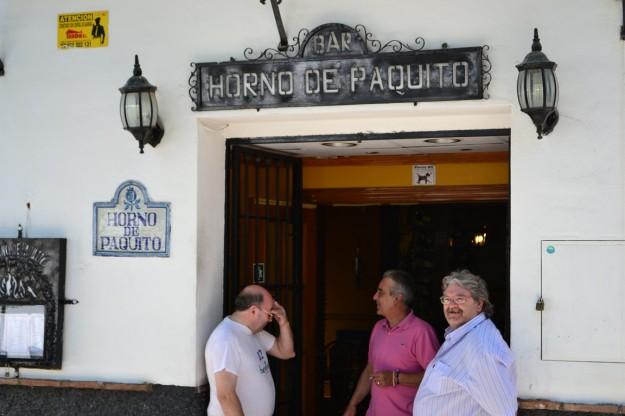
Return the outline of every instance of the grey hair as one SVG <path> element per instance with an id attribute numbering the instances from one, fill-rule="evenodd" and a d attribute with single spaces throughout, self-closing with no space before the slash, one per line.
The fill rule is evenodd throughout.
<path id="1" fill-rule="evenodd" d="M 234 302 L 235 306 L 235 311 L 245 311 L 253 305 L 260 306 L 263 302 L 263 293 L 255 293 L 248 291 L 242 291 L 236 298 Z"/>
<path id="2" fill-rule="evenodd" d="M 461 269 L 453 272 L 443 278 L 442 283 L 442 289 L 443 293 L 451 284 L 456 284 L 467 290 L 471 293 L 471 297 L 478 302 L 483 300 L 483 311 L 486 317 L 490 318 L 494 312 L 494 307 L 490 301 L 486 283 L 481 277 L 473 274 L 468 269 Z"/>
<path id="3" fill-rule="evenodd" d="M 392 280 L 394 284 L 389 293 L 394 296 L 401 294 L 404 305 L 410 308 L 414 299 L 415 293 L 415 285 L 414 280 L 410 274 L 402 270 L 386 270 L 383 274 L 382 278 L 388 278 Z"/>

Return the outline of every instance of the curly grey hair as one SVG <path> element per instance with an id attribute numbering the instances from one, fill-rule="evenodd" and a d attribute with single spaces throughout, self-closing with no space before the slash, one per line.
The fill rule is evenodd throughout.
<path id="1" fill-rule="evenodd" d="M 489 294 L 487 288 L 486 282 L 480 277 L 471 273 L 469 270 L 464 269 L 455 271 L 444 277 L 442 281 L 442 291 L 444 292 L 447 288 L 449 286 L 454 283 L 469 291 L 473 299 L 479 302 L 480 300 L 484 302 L 483 311 L 486 317 L 490 318 L 494 312 L 494 308 L 489 299 Z"/>

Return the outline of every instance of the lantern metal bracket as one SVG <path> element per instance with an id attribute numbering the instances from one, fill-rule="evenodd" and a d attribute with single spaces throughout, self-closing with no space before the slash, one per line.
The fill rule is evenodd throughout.
<path id="1" fill-rule="evenodd" d="M 559 113 L 556 108 L 553 112 L 548 115 L 543 123 L 542 127 L 542 131 L 538 131 L 538 139 L 541 139 L 543 135 L 547 135 L 552 132 L 554 128 L 557 124 L 559 120 Z"/>
<path id="2" fill-rule="evenodd" d="M 270 0 L 273 12 L 280 38 L 280 42 L 278 46 L 278 50 L 283 52 L 287 50 L 288 45 L 287 36 L 284 27 L 279 8 L 279 4 L 281 4 L 282 0 Z M 259 0 L 263 5 L 266 4 L 266 0 Z"/>
<path id="3" fill-rule="evenodd" d="M 130 128 L 128 129 L 139 143 L 140 154 L 144 154 L 144 145 L 149 144 L 153 147 L 155 147 L 160 143 L 162 138 L 164 134 L 164 129 L 161 127 L 160 120 L 157 120 L 157 124 L 153 127 L 146 130 L 142 128 Z"/>

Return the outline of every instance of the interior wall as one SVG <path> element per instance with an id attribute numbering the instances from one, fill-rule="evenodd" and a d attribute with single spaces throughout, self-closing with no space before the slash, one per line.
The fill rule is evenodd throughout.
<path id="1" fill-rule="evenodd" d="M 336 163 L 326 166 L 308 166 L 304 162 L 303 173 L 303 189 L 353 188 L 368 187 L 399 187 L 412 185 L 412 164 L 421 164 L 417 162 L 412 163 L 376 165 L 373 157 L 371 164 L 364 166 L 344 166 Z M 474 162 L 438 163 L 435 155 L 432 155 L 430 163 L 436 165 L 436 185 L 442 186 L 449 185 L 480 185 L 507 184 L 509 176 L 509 165 L 507 161 L 497 162 L 488 162 L 478 161 Z"/>
<path id="2" fill-rule="evenodd" d="M 376 320 L 375 305 L 372 299 L 380 279 L 380 221 L 371 221 L 376 215 L 370 211 L 379 212 L 380 207 L 330 207 L 320 210 L 323 220 L 324 228 L 323 233 L 324 255 L 323 276 L 326 283 L 324 297 L 324 347 L 336 340 L 337 332 L 344 330 L 369 332 Z"/>

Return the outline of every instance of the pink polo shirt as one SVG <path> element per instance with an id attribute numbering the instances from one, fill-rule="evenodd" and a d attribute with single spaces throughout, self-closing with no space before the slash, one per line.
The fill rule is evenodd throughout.
<path id="1" fill-rule="evenodd" d="M 391 329 L 386 319 L 379 320 L 373 328 L 369 345 L 368 361 L 372 366 L 373 372 L 399 370 L 399 372 L 415 373 L 422 372 L 433 358 L 439 347 L 439 342 L 433 328 L 427 323 L 410 312 L 401 322 Z M 380 387 L 371 382 L 371 400 L 366 416 L 388 416 L 403 415 L 412 416 L 412 408 L 417 389 L 413 387 L 403 385 L 384 387 Z"/>

